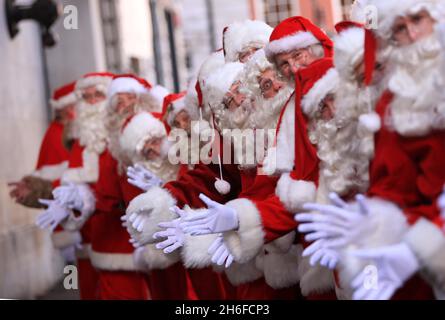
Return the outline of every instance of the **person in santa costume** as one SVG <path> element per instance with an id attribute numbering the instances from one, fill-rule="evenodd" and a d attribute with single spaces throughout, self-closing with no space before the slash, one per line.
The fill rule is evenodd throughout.
<path id="1" fill-rule="evenodd" d="M 269 25 L 261 21 L 253 20 L 244 20 L 246 21 L 232 23 L 223 30 L 223 50 L 226 63 L 227 62 L 239 62 L 243 63 L 247 62 L 256 51 L 265 47 L 268 42 L 272 29 Z"/>
<path id="2" fill-rule="evenodd" d="M 229 63 L 216 73 L 208 80 L 209 94 L 216 125 L 220 132 L 227 129 L 254 129 L 258 133 L 262 130 L 270 129 L 274 132 L 282 106 L 289 97 L 291 90 L 282 79 L 267 60 L 263 52 L 258 51 L 247 64 L 248 76 L 243 77 L 244 66 L 239 63 Z M 295 277 L 296 273 L 295 252 L 296 248 L 291 249 L 294 233 L 257 250 L 247 253 L 240 261 L 230 253 L 234 242 L 227 246 L 221 234 L 210 248 L 213 263 L 227 266 L 226 274 L 233 284 L 238 286 L 237 291 L 237 299 L 293 299 L 298 297 L 298 292 L 291 286 L 299 281 Z M 249 209 L 249 202 L 254 210 L 273 211 L 277 214 L 282 214 L 283 208 L 279 206 L 278 198 L 260 201 L 274 193 L 276 181 L 257 174 L 255 161 L 251 163 L 247 154 L 250 147 L 254 145 L 254 137 L 248 137 L 246 146 L 234 143 L 234 159 L 241 169 L 242 190 L 237 199 L 229 202 L 225 206 L 217 203 L 202 195 L 201 197 L 210 209 L 196 215 L 186 211 L 176 210 L 182 217 L 184 230 L 176 224 L 171 224 L 165 234 L 174 232 L 195 234 L 196 223 L 204 217 L 208 217 L 209 213 L 216 206 L 221 209 L 240 206 L 244 203 L 244 209 Z M 238 212 L 239 216 L 247 215 L 241 220 L 243 224 L 249 221 L 248 212 Z M 240 249 L 235 247 L 235 252 L 239 253 Z M 239 261 L 232 265 L 232 260 Z M 193 220 L 188 221 L 187 215 Z M 195 226 L 189 230 L 189 225 Z M 210 229 L 209 233 L 216 233 Z M 259 135 L 260 140 L 264 137 Z"/>
<path id="3" fill-rule="evenodd" d="M 443 99 L 437 92 L 437 85 L 443 85 L 443 76 L 440 72 L 443 62 L 443 48 L 440 42 L 440 28 L 435 29 L 443 20 L 444 14 L 443 3 L 434 0 L 428 1 L 385 2 L 376 0 L 365 3 L 379 8 L 378 30 L 366 30 L 365 43 L 365 84 L 371 83 L 377 54 L 386 50 L 387 64 L 392 67 L 388 72 L 387 89 L 376 105 L 381 127 L 375 135 L 375 152 L 370 168 L 370 185 L 366 197 L 359 196 L 356 203 L 337 201 L 332 205 L 307 204 L 304 209 L 321 212 L 308 221 L 304 232 L 312 232 L 318 243 L 318 251 L 329 250 L 338 254 L 341 258 L 340 280 L 345 287 L 350 286 L 352 299 L 387 299 L 391 298 L 414 299 L 431 299 L 433 295 L 426 282 L 434 288 L 436 293 L 443 292 L 444 271 L 443 267 L 444 253 L 444 236 L 440 226 L 440 213 L 437 200 L 441 192 L 445 174 L 440 160 L 445 157 Z M 339 227 L 333 229 L 327 226 L 326 221 Z M 374 272 L 374 277 L 370 280 L 370 272 Z"/>
<path id="4" fill-rule="evenodd" d="M 64 171 L 68 168 L 68 164 L 71 141 L 74 137 L 71 128 L 75 115 L 75 109 L 78 98 L 75 92 L 75 81 L 56 89 L 50 102 L 54 115 L 54 119 L 50 124 L 46 132 L 40 148 L 38 159 L 35 171 L 30 175 L 23 178 L 20 182 L 11 184 L 16 188 L 11 191 L 11 195 L 19 203 L 27 207 L 40 209 L 44 207 L 37 200 L 52 197 L 51 193 L 53 188 L 52 183 L 61 178 Z M 52 235 L 53 246 L 61 251 L 66 261 L 72 261 L 74 246 L 81 242 L 81 238 L 80 233 L 76 231 L 72 232 L 59 227 L 55 231 Z"/>
<path id="5" fill-rule="evenodd" d="M 38 216 L 36 224 L 43 229 L 54 230 L 59 224 L 66 230 L 76 231 L 80 230 L 82 237 L 82 247 L 76 250 L 80 294 L 81 299 L 90 300 L 98 298 L 96 294 L 98 279 L 97 272 L 91 264 L 89 251 L 91 244 L 92 231 L 90 217 L 93 212 L 94 198 L 89 197 L 88 186 L 96 184 L 99 174 L 99 161 L 106 148 L 107 133 L 104 121 L 106 115 L 107 95 L 108 86 L 112 79 L 113 75 L 109 73 L 91 73 L 84 76 L 76 82 L 76 93 L 80 98 L 77 108 L 77 113 L 74 128 L 77 138 L 74 143 L 70 153 L 68 169 L 64 172 L 60 180 L 55 185 L 67 186 L 72 189 L 67 194 L 78 194 L 73 192 L 78 183 L 80 192 L 88 198 L 89 202 L 77 210 L 73 210 L 64 205 L 64 201 L 57 200 L 58 196 L 56 192 L 57 188 L 53 191 L 54 200 L 45 200 L 41 202 L 49 207 L 45 212 Z"/>
<path id="6" fill-rule="evenodd" d="M 133 260 L 133 247 L 129 242 L 129 236 L 121 223 L 120 218 L 124 209 L 131 199 L 142 192 L 128 183 L 125 173 L 126 168 L 131 164 L 122 151 L 119 142 L 120 132 L 127 118 L 140 110 L 159 111 L 160 106 L 157 100 L 150 95 L 151 85 L 144 80 L 131 75 L 115 76 L 108 89 L 109 102 L 104 111 L 105 116 L 102 120 L 102 125 L 106 128 L 108 150 L 103 151 L 97 164 L 99 172 L 96 183 L 90 187 L 83 185 L 71 185 L 59 188 L 54 192 L 57 202 L 71 209 L 84 210 L 88 207 L 88 212 L 84 212 L 84 219 L 95 212 L 91 218 L 92 240 L 91 260 L 94 267 L 99 271 L 98 278 L 97 299 L 148 299 L 148 292 L 144 275 L 138 272 Z M 108 237 L 108 231 L 113 230 L 113 237 Z"/>

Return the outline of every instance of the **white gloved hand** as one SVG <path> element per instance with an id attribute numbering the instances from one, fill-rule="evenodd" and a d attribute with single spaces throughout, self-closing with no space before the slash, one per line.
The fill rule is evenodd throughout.
<path id="1" fill-rule="evenodd" d="M 83 200 L 81 196 L 77 185 L 73 183 L 69 183 L 68 185 L 64 185 L 57 188 L 53 191 L 53 195 L 56 202 L 61 206 L 81 211 L 83 208 Z"/>
<path id="2" fill-rule="evenodd" d="M 177 207 L 170 209 L 177 214 L 178 214 L 179 218 L 169 222 L 160 223 L 158 226 L 163 229 L 167 229 L 165 231 L 161 231 L 154 234 L 153 237 L 156 240 L 166 238 L 166 240 L 157 244 L 156 248 L 163 251 L 164 253 L 169 254 L 173 252 L 184 245 L 185 239 L 185 235 L 183 231 L 180 226 L 181 220 L 187 216 L 186 211 L 182 210 Z"/>
<path id="3" fill-rule="evenodd" d="M 59 203 L 53 200 L 48 200 L 40 199 L 39 202 L 43 205 L 49 207 L 45 211 L 37 216 L 36 220 L 36 224 L 39 228 L 44 229 L 49 229 L 52 233 L 58 225 L 70 215 L 71 211 L 68 209 L 59 205 Z"/>
<path id="4" fill-rule="evenodd" d="M 441 211 L 442 220 L 443 218 L 445 221 L 445 189 L 444 187 L 444 191 L 440 197 L 439 196 L 438 204 Z"/>
<path id="5" fill-rule="evenodd" d="M 213 201 L 203 194 L 198 197 L 209 207 L 203 213 L 192 216 L 186 217 L 181 224 L 181 227 L 185 233 L 190 234 L 194 236 L 199 235 L 218 234 L 238 229 L 239 225 L 238 215 L 235 209 L 232 208 Z"/>
<path id="6" fill-rule="evenodd" d="M 315 241 L 303 251 L 303 257 L 311 256 L 310 263 L 313 267 L 319 262 L 323 266 L 334 270 L 340 258 L 339 249 L 355 242 L 358 237 L 369 227 L 366 222 L 369 211 L 365 197 L 361 195 L 357 196 L 356 199 L 359 205 L 359 212 L 353 211 L 336 193 L 331 193 L 329 197 L 333 205 L 309 204 L 303 206 L 304 210 L 315 211 L 318 213 L 303 213 L 295 215 L 295 220 L 300 223 L 298 230 L 301 233 L 308 233 L 305 237 L 306 241 L 310 242 Z"/>
<path id="7" fill-rule="evenodd" d="M 233 256 L 228 249 L 229 248 L 225 245 L 224 240 L 222 235 L 221 235 L 212 243 L 213 244 L 209 247 L 208 252 L 212 257 L 211 261 L 215 264 L 219 266 L 225 265 L 225 268 L 229 268 L 232 264 L 234 260 Z"/>
<path id="8" fill-rule="evenodd" d="M 127 172 L 128 181 L 131 185 L 135 186 L 144 191 L 148 191 L 150 188 L 163 185 L 163 181 L 153 173 L 144 167 L 140 164 L 137 164 L 133 167 L 128 167 Z"/>
<path id="9" fill-rule="evenodd" d="M 356 251 L 353 255 L 361 259 L 366 260 L 370 260 L 370 264 L 352 281 L 351 286 L 354 289 L 353 300 L 387 300 L 391 298 L 398 289 L 402 287 L 404 283 L 418 271 L 420 267 L 419 262 L 408 245 L 404 243 L 402 243 L 391 246 L 382 247 L 377 249 L 361 250 Z"/>

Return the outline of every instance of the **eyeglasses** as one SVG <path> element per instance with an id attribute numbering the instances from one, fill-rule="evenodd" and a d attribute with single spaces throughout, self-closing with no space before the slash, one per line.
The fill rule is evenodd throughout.
<path id="1" fill-rule="evenodd" d="M 93 93 L 83 93 L 82 95 L 82 99 L 86 101 L 92 100 L 95 99 L 101 99 L 105 98 L 105 94 L 99 91 L 97 91 Z"/>

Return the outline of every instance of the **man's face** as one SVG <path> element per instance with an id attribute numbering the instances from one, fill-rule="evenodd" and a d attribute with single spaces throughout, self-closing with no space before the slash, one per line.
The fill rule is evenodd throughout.
<path id="1" fill-rule="evenodd" d="M 240 92 L 240 82 L 235 82 L 231 87 L 229 91 L 225 96 L 223 100 L 223 104 L 225 108 L 226 109 L 230 111 L 234 111 L 242 105 L 246 98 L 246 95 Z"/>
<path id="2" fill-rule="evenodd" d="M 300 49 L 294 50 L 290 52 L 282 53 L 275 55 L 275 62 L 276 66 L 280 72 L 287 80 L 291 81 L 294 77 L 294 75 L 298 72 L 300 68 L 306 67 L 316 60 L 317 60 L 315 56 L 310 52 L 309 48 Z"/>
<path id="3" fill-rule="evenodd" d="M 392 30 L 392 38 L 396 43 L 397 46 L 403 46 L 412 44 L 419 40 L 423 39 L 431 35 L 434 31 L 435 20 L 431 16 L 426 10 L 423 10 L 418 13 L 397 18 L 393 25 Z"/>
<path id="4" fill-rule="evenodd" d="M 96 86 L 90 86 L 92 87 L 85 88 L 82 92 L 82 98 L 87 104 L 94 105 L 103 101 L 106 100 L 106 95 L 102 92 L 98 90 Z"/>
<path id="5" fill-rule="evenodd" d="M 142 150 L 142 154 L 145 159 L 149 161 L 155 160 L 161 157 L 161 150 L 163 139 L 164 138 L 152 138 L 154 139 L 147 140 Z"/>
<path id="6" fill-rule="evenodd" d="M 262 95 L 266 99 L 271 99 L 275 97 L 279 92 L 286 84 L 278 74 L 275 70 L 270 68 L 262 72 L 258 80 Z"/>
<path id="7" fill-rule="evenodd" d="M 319 109 L 319 118 L 325 121 L 329 121 L 330 120 L 334 117 L 335 113 L 335 96 L 332 94 L 328 94 L 322 101 L 320 104 Z"/>
<path id="8" fill-rule="evenodd" d="M 187 131 L 188 133 L 190 132 L 191 124 L 191 120 L 189 115 L 187 111 L 183 110 L 177 114 L 174 120 L 173 125 L 176 129 L 177 128 Z"/>
<path id="9" fill-rule="evenodd" d="M 137 102 L 137 95 L 133 93 L 118 93 L 116 96 L 117 101 L 116 108 L 116 112 L 121 115 L 123 115 L 127 114 L 132 111 L 132 110 L 134 106 Z"/>
<path id="10" fill-rule="evenodd" d="M 76 104 L 74 103 L 66 106 L 62 109 L 57 111 L 56 118 L 60 119 L 60 121 L 64 124 L 66 124 L 75 119 L 76 114 L 75 113 L 75 108 Z"/>
<path id="11" fill-rule="evenodd" d="M 239 58 L 239 62 L 244 63 L 246 63 L 255 53 L 255 52 L 259 50 L 259 48 L 257 47 L 248 47 L 248 48 L 239 53 L 238 60 Z"/>

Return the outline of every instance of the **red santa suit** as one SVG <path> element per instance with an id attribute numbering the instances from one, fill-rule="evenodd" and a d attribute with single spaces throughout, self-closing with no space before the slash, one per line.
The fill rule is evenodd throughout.
<path id="1" fill-rule="evenodd" d="M 39 178 L 50 181 L 55 182 L 61 178 L 64 171 L 68 168 L 69 152 L 70 152 L 64 144 L 64 125 L 57 121 L 52 121 L 46 132 L 40 148 L 36 169 L 32 175 Z M 69 105 L 75 104 L 78 101 L 75 93 L 75 81 L 55 90 L 51 103 L 53 110 L 60 110 Z M 62 249 L 78 243 L 81 241 L 80 233 L 76 231 L 68 231 L 59 226 L 52 235 L 53 244 L 55 248 Z"/>
<path id="2" fill-rule="evenodd" d="M 445 170 L 441 164 L 445 156 L 445 138 L 443 121 L 436 121 L 445 117 L 441 105 L 443 100 L 431 79 L 443 87 L 444 81 L 439 67 L 444 64 L 441 49 L 432 49 L 427 56 L 422 57 L 419 49 L 417 55 L 418 63 L 413 64 L 411 59 L 401 59 L 404 51 L 410 50 L 410 46 L 402 47 L 393 46 L 390 58 L 396 60 L 388 62 L 394 66 L 388 82 L 388 89 L 381 97 L 376 106 L 376 111 L 380 117 L 381 128 L 375 136 L 375 155 L 370 168 L 370 183 L 368 204 L 371 213 L 378 217 L 378 212 L 386 213 L 375 221 L 376 228 L 373 236 L 363 235 L 368 247 L 383 246 L 403 242 L 412 250 L 420 265 L 422 278 L 417 274 L 405 283 L 403 287 L 396 292 L 393 299 L 432 299 L 433 295 L 431 289 L 424 280 L 432 286 L 438 285 L 443 291 L 443 268 L 438 260 L 444 261 L 444 236 L 437 224 L 440 211 L 436 203 L 445 182 Z M 443 11 L 439 1 L 430 1 L 426 4 L 417 1 L 391 2 L 379 2 L 370 0 L 369 5 L 375 6 L 382 14 L 378 20 L 379 27 L 372 31 L 367 29 L 365 41 L 365 84 L 371 83 L 379 43 L 382 44 L 392 32 L 391 28 L 397 17 L 425 10 L 439 22 Z M 429 37 L 417 40 L 417 44 L 436 48 L 440 47 L 434 34 Z M 350 279 L 357 270 L 351 265 L 356 261 L 350 261 L 350 268 L 339 276 Z M 382 41 L 378 43 L 377 36 Z M 379 237 L 373 239 L 374 234 Z"/>
<path id="3" fill-rule="evenodd" d="M 180 257 L 178 253 L 168 255 L 155 248 L 154 239 L 147 239 L 149 244 L 144 247 L 141 256 L 141 270 L 148 272 L 147 281 L 149 285 L 152 300 L 195 300 L 196 296 L 185 269 L 180 262 Z M 161 115 L 154 115 L 144 112 L 136 115 L 130 119 L 124 128 L 120 140 L 120 144 L 125 153 L 131 158 L 134 164 L 137 163 L 141 164 L 163 181 L 169 181 L 177 178 L 179 166 L 172 165 L 166 160 L 158 159 L 160 160 L 146 161 L 141 155 L 141 149 L 145 142 L 153 138 L 162 138 L 166 141 L 166 129 L 163 123 L 157 119 Z M 129 197 L 125 197 L 128 203 L 143 192 L 139 188 L 130 187 L 126 181 L 126 175 L 121 176 L 123 190 L 127 190 L 134 189 L 136 193 L 131 193 Z M 162 194 L 156 194 L 156 187 L 152 187 L 148 192 L 159 201 L 162 201 Z M 126 230 L 125 231 L 128 246 L 130 237 Z M 133 201 L 129 206 L 130 211 L 135 204 Z M 143 195 L 137 198 L 141 199 Z"/>
<path id="4" fill-rule="evenodd" d="M 89 185 L 92 189 L 99 178 L 99 162 L 103 159 L 106 146 L 106 138 L 105 129 L 102 125 L 103 116 L 95 110 L 96 118 L 86 124 L 85 119 L 88 119 L 88 109 L 81 110 L 82 106 L 79 105 L 77 120 L 78 131 L 79 138 L 75 141 L 70 153 L 69 162 L 69 167 L 62 176 L 61 181 L 55 184 L 63 183 L 61 184 L 72 183 Z M 65 230 L 80 230 L 82 238 L 82 248 L 76 251 L 80 293 L 81 299 L 88 300 L 92 300 L 97 299 L 97 292 L 98 274 L 91 264 L 90 257 L 91 240 L 92 236 L 91 223 L 89 219 L 89 215 L 83 216 L 74 211 L 62 225 Z M 94 73 L 86 75 L 76 82 L 76 90 L 79 91 L 90 86 L 94 86 L 106 94 L 108 87 L 113 75 L 106 73 Z M 105 108 L 105 102 L 98 106 L 83 106 L 83 108 Z M 94 206 L 94 200 L 87 196 L 88 206 Z"/>

